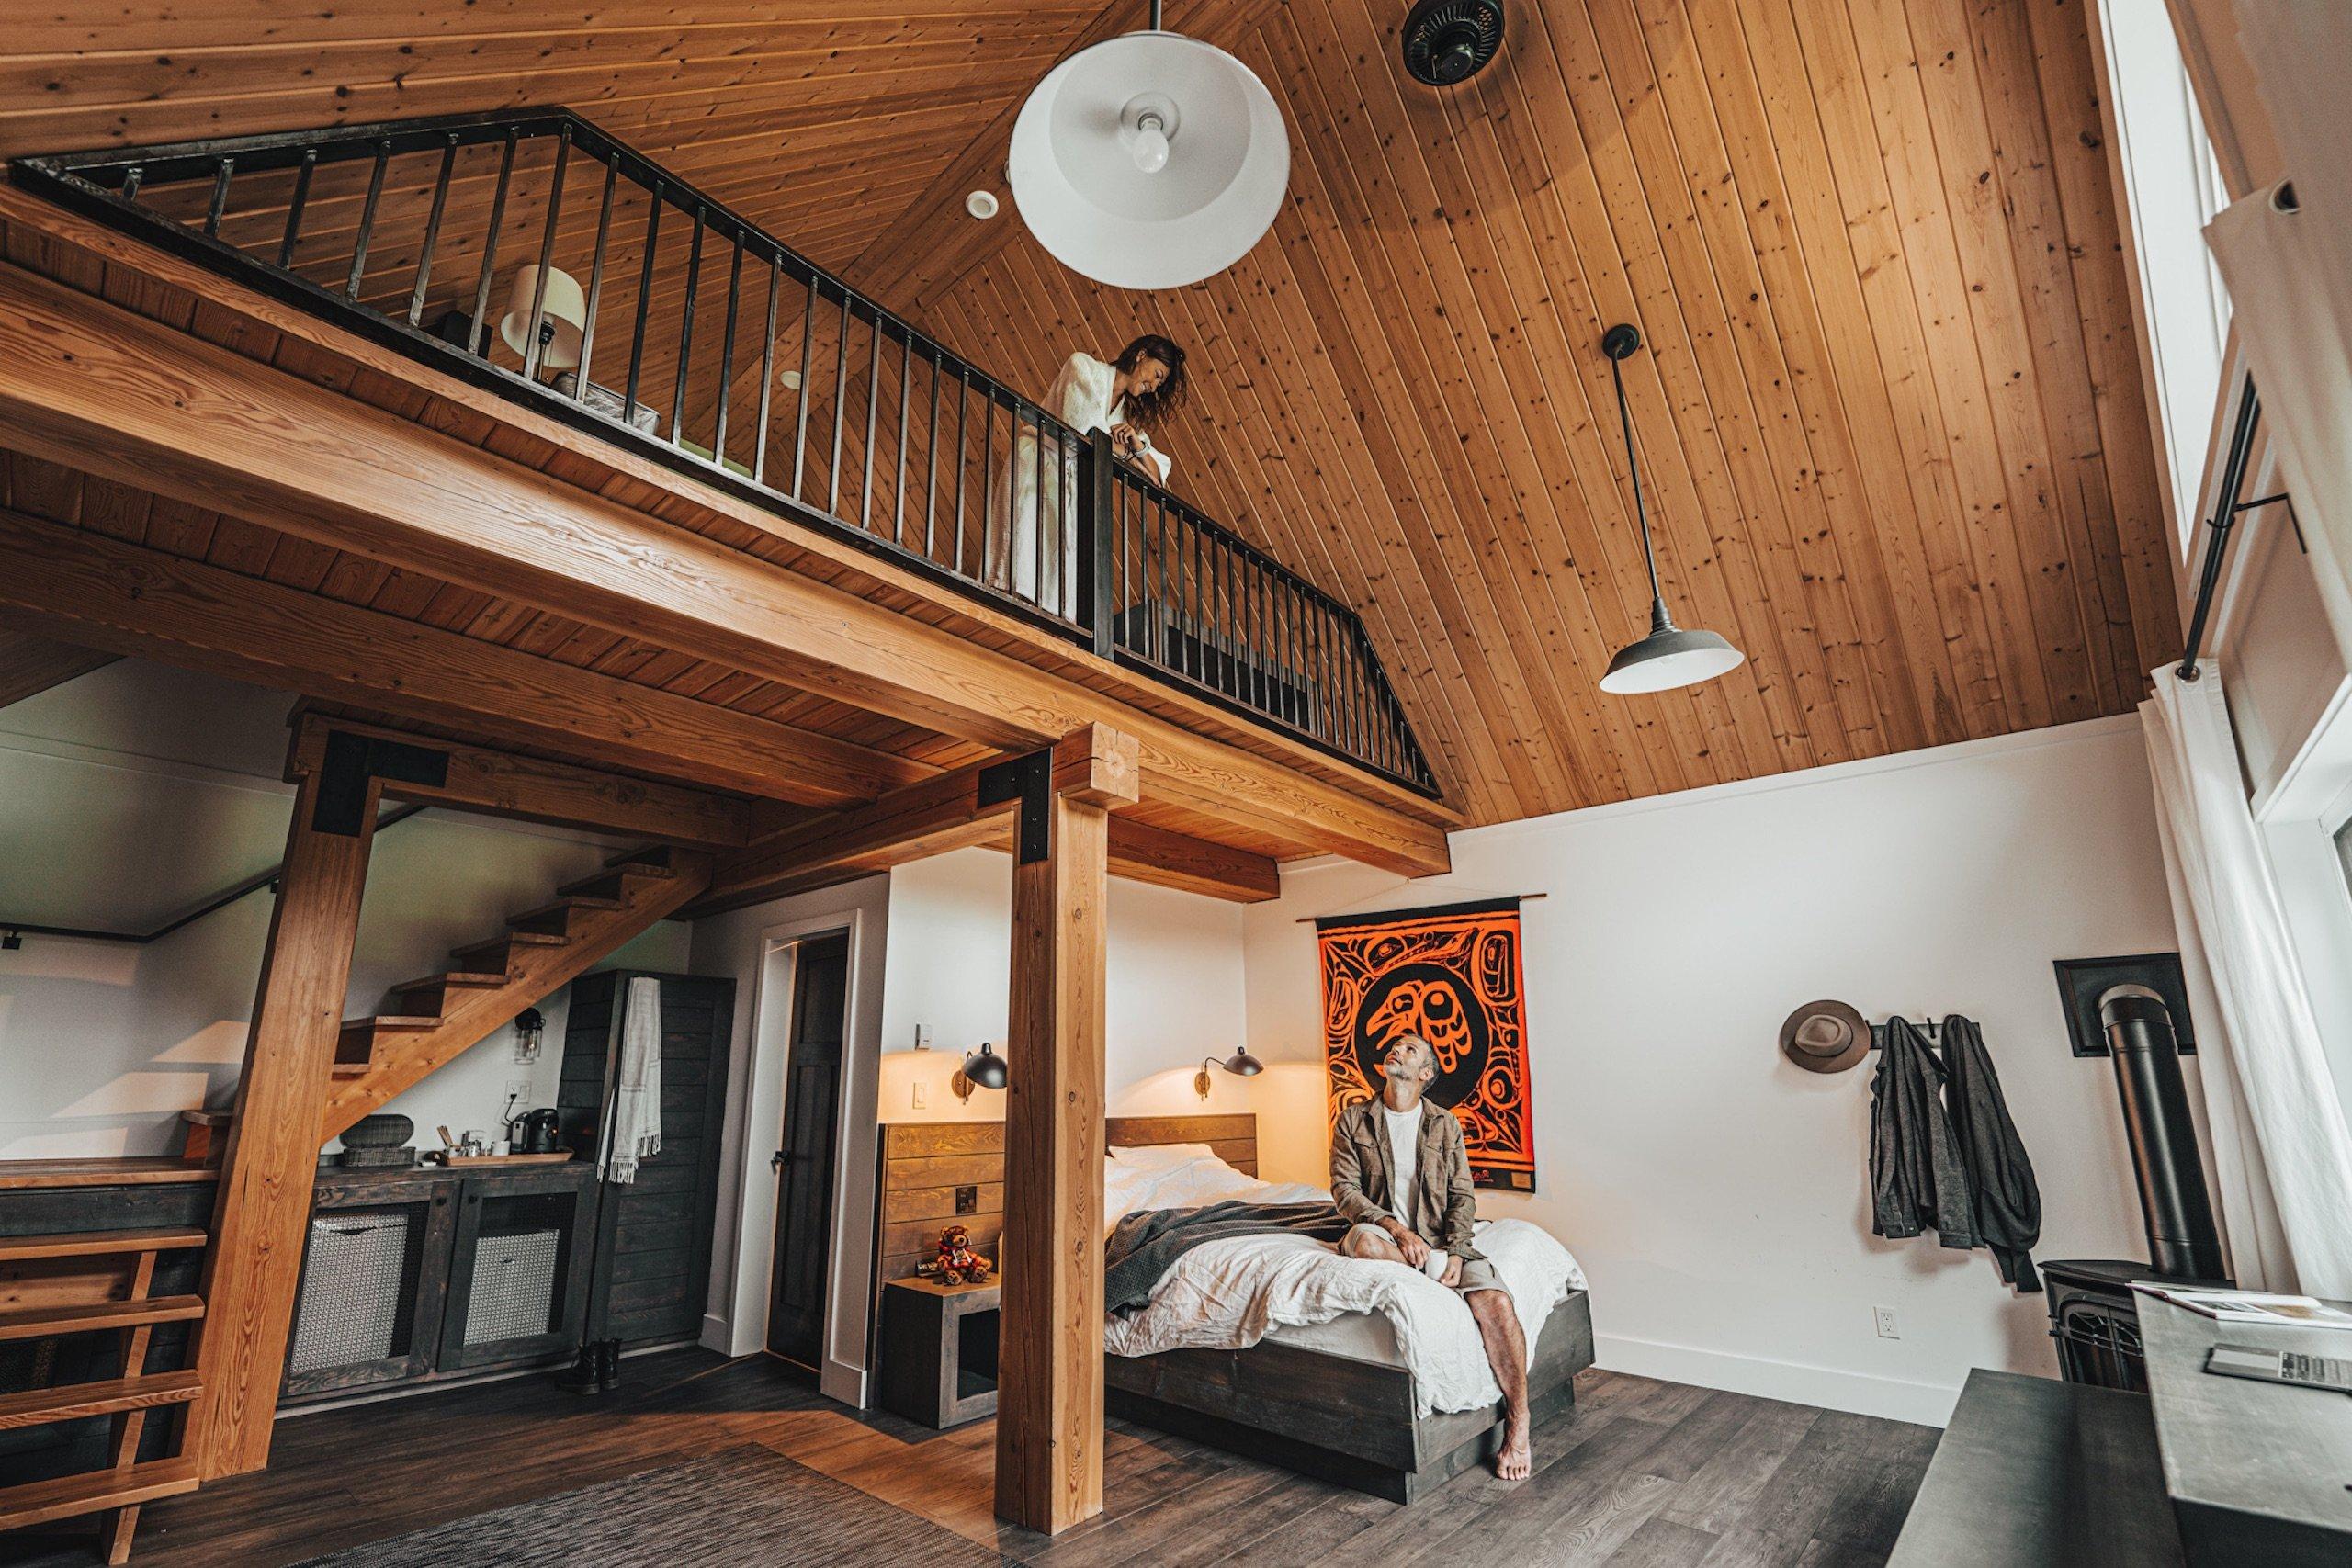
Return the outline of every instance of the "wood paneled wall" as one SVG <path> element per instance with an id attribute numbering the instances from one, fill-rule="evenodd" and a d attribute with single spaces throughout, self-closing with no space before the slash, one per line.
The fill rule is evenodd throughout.
<path id="1" fill-rule="evenodd" d="M 1292 0 L 1232 47 L 1275 92 L 1294 135 L 1291 200 L 1271 236 L 1231 271 L 1197 287 L 1145 296 L 1091 287 L 1020 235 L 920 303 L 918 319 L 980 361 L 1040 389 L 1072 347 L 1108 355 L 1138 330 L 1164 330 L 1190 349 L 1193 402 L 1160 442 L 1176 456 L 1175 487 L 1361 609 L 1451 796 L 1482 822 L 2127 711 L 2179 637 L 2083 9 L 2060 0 L 1984 6 L 1933 0 L 1849 6 L 1808 0 L 1616 0 L 1513 8 L 1504 56 L 1468 87 L 1440 93 L 1403 76 L 1390 8 Z M 1646 592 L 1601 331 L 1626 319 L 1648 340 L 1626 373 L 1668 603 L 1680 620 L 1729 636 L 1750 658 L 1730 677 L 1687 693 L 1611 699 L 1595 685 L 1612 651 L 1645 630 Z"/>

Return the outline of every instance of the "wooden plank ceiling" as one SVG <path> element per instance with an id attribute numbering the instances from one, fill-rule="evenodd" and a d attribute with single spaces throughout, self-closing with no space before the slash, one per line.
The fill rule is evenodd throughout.
<path id="1" fill-rule="evenodd" d="M 1145 297 L 1095 288 L 1052 263 L 1006 215 L 984 226 L 961 211 L 966 188 L 1001 186 L 1002 141 L 1021 96 L 1054 58 L 1139 6 L 731 3 L 605 20 L 510 0 L 404 18 L 399 38 L 369 14 L 220 3 L 157 17 L 54 16 L 13 30 L 0 66 L 0 152 L 48 152 L 528 104 L 572 106 L 1034 394 L 1074 346 L 1107 354 L 1137 330 L 1165 330 L 1191 350 L 1193 400 L 1164 436 L 1182 492 L 1361 610 L 1452 801 L 1481 823 L 2125 711 L 2179 638 L 2083 7 L 2068 0 L 1973 7 L 1961 0 L 1565 0 L 1511 6 L 1504 56 L 1466 88 L 1423 89 L 1397 63 L 1399 5 L 1227 0 L 1173 10 L 1170 24 L 1234 50 L 1272 87 L 1295 138 L 1291 199 L 1272 234 L 1232 271 L 1194 288 Z M 1643 629 L 1647 598 L 1600 332 L 1630 319 L 1650 344 L 1626 368 L 1667 592 L 1679 618 L 1730 636 L 1750 662 L 1695 692 L 1611 699 L 1595 684 L 1611 651 Z M 795 693 L 750 687 L 704 695 L 952 767 L 966 754 Z M 494 635 L 622 667 L 628 655 L 535 615 Z M 237 547 L 237 524 L 165 514 L 140 525 L 185 532 L 208 559 Z M 435 585 L 413 614 L 461 626 L 490 612 Z M 341 587 L 379 608 L 401 588 L 389 571 Z M 320 565 L 271 559 L 252 570 L 279 579 Z"/>

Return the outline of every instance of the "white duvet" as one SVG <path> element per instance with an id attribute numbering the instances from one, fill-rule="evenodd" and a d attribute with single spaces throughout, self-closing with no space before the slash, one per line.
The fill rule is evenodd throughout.
<path id="1" fill-rule="evenodd" d="M 1195 1248 L 1170 1266 L 1144 1307 L 1128 1316 L 1107 1316 L 1104 1345 L 1111 1353 L 1133 1357 L 1183 1348 L 1239 1348 L 1255 1345 L 1276 1326 L 1322 1325 L 1349 1313 L 1377 1313 L 1390 1321 L 1402 1359 L 1414 1374 L 1419 1414 L 1471 1409 L 1494 1403 L 1501 1396 L 1467 1305 L 1455 1292 L 1401 1264 L 1349 1258 L 1310 1239 L 1283 1234 L 1217 1242 Z M 1204 1145 L 1118 1150 L 1106 1164 L 1106 1228 L 1137 1210 L 1193 1207 L 1235 1199 L 1263 1203 L 1329 1201 L 1328 1190 L 1308 1185 L 1263 1183 L 1224 1164 Z M 1558 1240 L 1522 1220 L 1480 1222 L 1476 1244 L 1496 1266 L 1532 1347 L 1555 1306 L 1586 1282 L 1577 1264 Z"/>

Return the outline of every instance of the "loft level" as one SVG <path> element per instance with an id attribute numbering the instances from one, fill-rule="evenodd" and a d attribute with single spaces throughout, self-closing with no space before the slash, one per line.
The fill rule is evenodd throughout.
<path id="1" fill-rule="evenodd" d="M 424 119 L 17 162 L 22 186 L 437 367 L 891 561 L 933 583 L 1434 800 L 1437 782 L 1358 615 L 1110 450 L 806 260 L 782 243 L 566 109 Z"/>

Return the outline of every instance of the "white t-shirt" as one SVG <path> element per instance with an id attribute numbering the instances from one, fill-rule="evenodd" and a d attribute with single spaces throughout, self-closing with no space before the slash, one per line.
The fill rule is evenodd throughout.
<path id="1" fill-rule="evenodd" d="M 1394 1179 L 1392 1203 L 1396 1218 L 1408 1225 L 1412 1224 L 1414 1182 L 1417 1172 L 1418 1139 L 1426 1101 L 1420 1100 L 1408 1112 L 1398 1112 L 1383 1104 L 1382 1109 L 1387 1130 Z"/>

